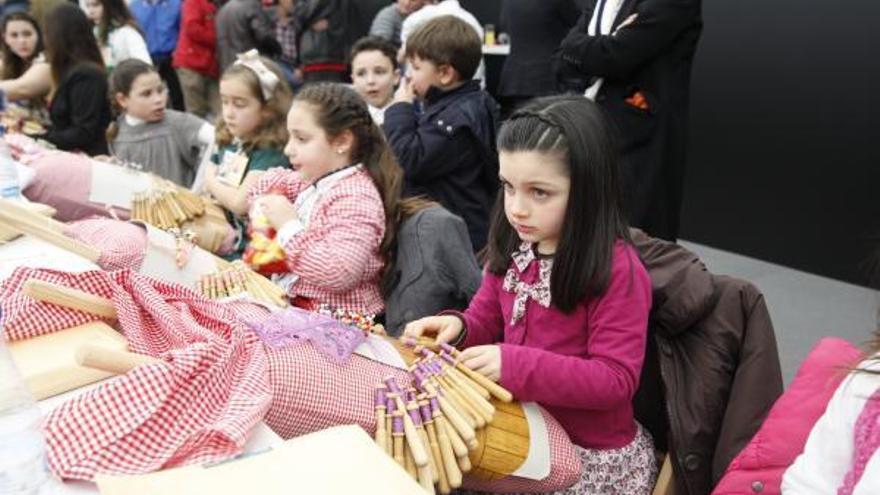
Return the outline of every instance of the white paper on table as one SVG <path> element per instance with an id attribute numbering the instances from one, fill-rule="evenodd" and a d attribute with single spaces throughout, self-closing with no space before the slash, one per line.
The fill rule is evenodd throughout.
<path id="1" fill-rule="evenodd" d="M 43 268 L 71 272 L 80 272 L 101 269 L 97 265 L 84 258 L 41 240 L 25 235 L 6 243 L 0 244 L 0 280 L 4 280 L 10 276 L 17 267 Z"/>
<path id="2" fill-rule="evenodd" d="M 267 452 L 257 455 L 247 456 L 206 468 L 195 466 L 176 468 L 145 475 L 119 476 L 97 476 L 102 495 L 135 495 L 208 493 L 222 495 L 238 495 L 242 493 L 254 493 L 264 495 L 284 495 L 292 493 L 383 495 L 417 495 L 426 493 L 421 487 L 357 425 L 333 427 L 289 440 Z"/>
<path id="3" fill-rule="evenodd" d="M 189 288 L 195 289 L 201 276 L 219 271 L 214 257 L 196 245 L 191 247 L 187 262 L 182 268 L 178 268 L 176 263 L 177 243 L 176 238 L 169 233 L 146 224 L 139 224 L 145 226 L 147 230 L 147 246 L 140 273 L 169 282 L 177 283 Z"/>
<path id="4" fill-rule="evenodd" d="M 148 174 L 119 166 L 95 160 L 91 160 L 92 167 L 91 172 L 91 188 L 89 201 L 97 204 L 108 205 L 125 209 L 130 209 L 133 195 L 137 193 L 143 192 L 151 188 L 154 179 Z"/>
<path id="5" fill-rule="evenodd" d="M 367 336 L 366 341 L 360 344 L 354 351 L 354 353 L 367 358 L 398 369 L 407 370 L 408 368 L 404 360 L 394 346 L 384 338 L 371 334 Z"/>
<path id="6" fill-rule="evenodd" d="M 530 402 L 521 404 L 525 413 L 529 428 L 529 449 L 525 462 L 511 475 L 534 480 L 543 480 L 550 474 L 551 466 L 549 436 L 540 405 Z"/>

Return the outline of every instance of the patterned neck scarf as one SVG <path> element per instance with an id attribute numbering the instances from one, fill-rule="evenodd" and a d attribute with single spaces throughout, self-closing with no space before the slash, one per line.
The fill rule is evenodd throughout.
<path id="1" fill-rule="evenodd" d="M 523 242 L 517 251 L 512 254 L 513 264 L 506 273 L 502 287 L 505 291 L 516 294 L 510 324 L 515 325 L 525 314 L 528 300 L 532 299 L 544 308 L 549 308 L 551 303 L 550 280 L 553 263 L 553 259 L 538 259 L 534 251 L 532 243 Z M 519 278 L 526 271 L 530 264 L 536 260 L 540 263 L 538 280 L 533 283 L 526 283 Z"/>
<path id="2" fill-rule="evenodd" d="M 860 481 L 868 463 L 880 447 L 880 389 L 867 400 L 862 411 L 859 416 L 854 427 L 854 448 L 853 463 L 850 470 L 845 476 L 843 484 L 838 490 L 837 495 L 851 495 Z"/>

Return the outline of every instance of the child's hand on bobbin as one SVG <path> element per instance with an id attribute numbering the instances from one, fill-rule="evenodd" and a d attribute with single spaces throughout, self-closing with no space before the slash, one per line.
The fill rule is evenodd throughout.
<path id="1" fill-rule="evenodd" d="M 485 376 L 491 380 L 496 382 L 500 380 L 501 372 L 501 348 L 497 345 L 483 345 L 468 348 L 461 352 L 460 362 L 469 368 Z"/>
<path id="2" fill-rule="evenodd" d="M 461 333 L 463 328 L 462 322 L 458 317 L 449 315 L 441 315 L 422 318 L 414 321 L 406 325 L 403 335 L 404 337 L 417 338 L 424 336 L 436 335 L 436 340 L 437 344 L 453 342 Z"/>
<path id="3" fill-rule="evenodd" d="M 284 225 L 290 221 L 298 219 L 298 211 L 294 206 L 286 197 L 275 194 L 262 196 L 257 199 L 261 213 L 265 216 L 276 230 L 281 229 Z"/>

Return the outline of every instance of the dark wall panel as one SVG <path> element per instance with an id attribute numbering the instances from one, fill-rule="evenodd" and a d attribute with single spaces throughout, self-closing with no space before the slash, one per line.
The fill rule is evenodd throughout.
<path id="1" fill-rule="evenodd" d="M 851 282 L 864 283 L 864 269 L 859 265 L 877 245 L 876 237 L 880 228 L 880 127 L 876 121 L 880 105 L 880 31 L 873 25 L 880 16 L 880 2 L 869 0 L 820 1 L 762 0 L 739 0 L 735 2 L 704 2 L 705 29 L 695 65 L 692 88 L 690 150 L 683 214 L 683 238 Z"/>

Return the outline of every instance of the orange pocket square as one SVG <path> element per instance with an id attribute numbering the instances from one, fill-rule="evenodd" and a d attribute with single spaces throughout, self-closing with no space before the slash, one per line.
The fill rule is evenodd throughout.
<path id="1" fill-rule="evenodd" d="M 625 99 L 625 102 L 634 107 L 643 110 L 649 110 L 649 106 L 647 101 L 644 95 L 641 91 L 636 91 L 629 97 Z"/>

